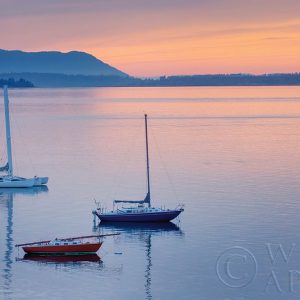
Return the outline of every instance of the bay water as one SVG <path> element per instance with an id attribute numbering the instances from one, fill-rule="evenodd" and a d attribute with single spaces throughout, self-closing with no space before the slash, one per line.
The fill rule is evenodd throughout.
<path id="1" fill-rule="evenodd" d="M 175 87 L 171 88 L 113 88 L 13 89 L 9 91 L 10 100 L 14 171 L 19 176 L 50 176 L 47 188 L 0 190 L 0 299 L 268 299 L 299 299 L 300 293 L 300 105 L 300 87 Z M 114 199 L 143 199 L 146 192 L 144 113 L 148 114 L 152 199 L 152 206 L 175 208 L 180 202 L 186 206 L 180 217 L 169 224 L 117 224 L 103 225 L 93 221 L 92 211 L 95 207 L 95 201 L 110 210 Z M 14 244 L 64 237 L 117 232 L 121 235 L 106 238 L 97 256 L 82 258 L 27 258 L 21 249 L 14 248 Z M 2 104 L 0 110 L 0 157 L 2 165 L 6 163 L 4 113 Z"/>

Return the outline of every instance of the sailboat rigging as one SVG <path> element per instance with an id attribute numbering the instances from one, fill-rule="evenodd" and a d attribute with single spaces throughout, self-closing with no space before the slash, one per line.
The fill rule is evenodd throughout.
<path id="1" fill-rule="evenodd" d="M 8 175 L 0 176 L 0 188 L 20 188 L 38 186 L 43 185 L 48 183 L 48 177 L 38 177 L 36 176 L 32 178 L 25 178 L 13 175 L 13 166 L 12 151 L 11 140 L 10 125 L 9 104 L 8 91 L 7 86 L 3 86 L 4 95 L 4 99 L 5 121 L 6 136 L 7 158 L 7 162 L 4 166 L 0 167 L 0 172 L 6 171 Z"/>
<path id="2" fill-rule="evenodd" d="M 147 176 L 147 192 L 146 197 L 142 200 L 114 200 L 114 204 L 117 203 L 121 203 L 138 204 L 137 206 L 123 207 L 121 209 L 113 210 L 109 212 L 105 212 L 100 206 L 95 210 L 92 213 L 102 221 L 107 222 L 167 222 L 177 217 L 180 213 L 184 211 L 183 206 L 181 205 L 174 209 L 157 208 L 151 207 L 150 177 L 149 151 L 148 142 L 148 131 L 147 114 L 144 115 L 145 123 L 145 140 L 146 144 Z"/>

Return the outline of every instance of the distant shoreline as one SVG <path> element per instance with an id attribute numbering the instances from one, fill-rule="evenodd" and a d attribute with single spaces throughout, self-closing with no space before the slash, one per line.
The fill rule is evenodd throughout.
<path id="1" fill-rule="evenodd" d="M 48 73 L 4 73 L 0 75 L 0 86 L 2 81 L 9 81 L 16 85 L 11 87 L 21 87 L 20 83 L 23 83 L 24 87 L 43 87 L 47 88 L 70 87 L 197 87 L 201 86 L 205 87 L 230 86 L 300 86 L 300 73 L 265 74 L 261 75 L 243 74 L 222 74 L 202 75 L 180 76 L 162 76 L 158 78 L 147 78 L 143 79 L 129 76 L 125 77 L 119 76 L 76 75 Z M 15 84 L 19 83 L 19 86 Z"/>

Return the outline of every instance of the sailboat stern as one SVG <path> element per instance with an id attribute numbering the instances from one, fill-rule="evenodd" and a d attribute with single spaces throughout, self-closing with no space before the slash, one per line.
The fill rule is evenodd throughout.
<path id="1" fill-rule="evenodd" d="M 39 177 L 35 176 L 34 178 L 35 182 L 34 181 L 34 186 L 38 186 L 45 185 L 48 183 L 48 177 Z"/>

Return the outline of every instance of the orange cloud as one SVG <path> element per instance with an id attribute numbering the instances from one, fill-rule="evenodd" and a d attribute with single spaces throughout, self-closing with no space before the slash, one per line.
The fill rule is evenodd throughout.
<path id="1" fill-rule="evenodd" d="M 119 42 L 108 47 L 94 48 L 87 49 L 129 73 L 141 76 L 171 74 L 227 73 L 247 72 L 256 73 L 279 72 L 298 72 L 300 68 L 299 54 L 300 48 L 300 22 L 292 22 L 285 24 L 266 25 L 237 29 L 207 30 L 197 31 L 196 27 L 194 31 L 189 31 L 185 36 L 182 32 L 182 28 L 150 32 L 146 32 L 142 35 L 136 33 L 128 37 L 123 44 Z"/>

